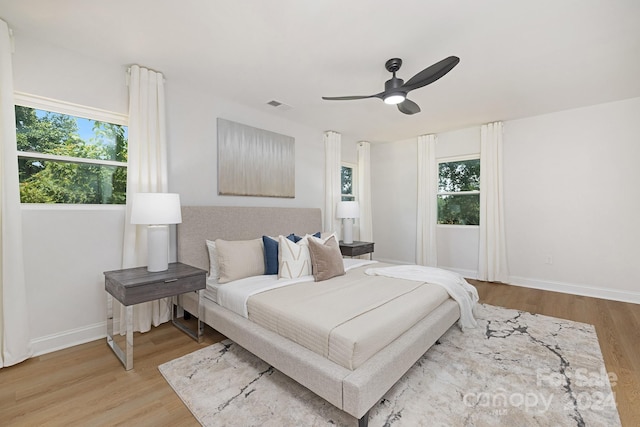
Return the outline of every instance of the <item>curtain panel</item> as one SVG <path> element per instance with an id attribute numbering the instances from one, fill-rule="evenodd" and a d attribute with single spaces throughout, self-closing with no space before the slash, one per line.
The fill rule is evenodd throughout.
<path id="1" fill-rule="evenodd" d="M 134 225 L 130 224 L 133 195 L 140 192 L 151 193 L 168 191 L 167 151 L 164 87 L 164 79 L 163 74 L 135 65 L 128 70 L 129 92 L 129 124 L 126 215 L 125 219 L 122 268 L 129 268 L 147 265 L 147 227 L 143 225 Z M 160 300 L 134 305 L 134 331 L 145 332 L 151 330 L 151 325 L 156 326 L 171 319 L 168 299 Z M 126 329 L 125 322 L 120 321 L 120 333 L 124 333 Z M 120 307 L 120 320 L 125 318 L 124 307 Z"/>
<path id="2" fill-rule="evenodd" d="M 503 175 L 503 159 L 502 155 L 503 137 L 503 122 L 495 122 L 481 126 L 481 151 L 480 158 L 481 168 L 480 191 L 480 227 L 479 250 L 479 264 L 478 279 L 508 283 L 508 269 L 506 253 L 504 214 Z"/>
<path id="3" fill-rule="evenodd" d="M 341 134 L 333 131 L 327 131 L 324 133 L 325 153 L 325 197 L 324 220 L 324 231 L 335 232 L 339 239 L 342 234 L 340 220 L 336 218 L 336 210 L 337 204 L 341 199 Z"/>
<path id="4" fill-rule="evenodd" d="M 436 241 L 438 176 L 436 156 L 436 152 L 437 135 L 430 134 L 418 136 L 417 145 L 418 177 L 417 216 L 416 264 L 437 267 L 437 248 Z"/>
<path id="5" fill-rule="evenodd" d="M 357 144 L 357 156 L 358 178 L 357 182 L 358 188 L 358 196 L 360 208 L 359 229 L 359 239 L 362 241 L 373 242 L 372 223 L 371 177 L 370 143 L 366 141 L 362 141 Z"/>
<path id="6" fill-rule="evenodd" d="M 19 363 L 32 356 L 30 337 L 24 266 L 22 236 L 22 228 L 18 172 L 13 79 L 11 35 L 6 21 L 0 20 L 0 220 L 1 224 L 0 233 L 0 367 L 9 366 Z"/>

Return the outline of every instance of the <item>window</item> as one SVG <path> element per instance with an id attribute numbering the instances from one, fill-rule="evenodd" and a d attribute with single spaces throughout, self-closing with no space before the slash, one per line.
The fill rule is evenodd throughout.
<path id="1" fill-rule="evenodd" d="M 438 224 L 479 225 L 480 189 L 480 160 L 476 158 L 451 161 L 445 161 L 438 164 L 439 173 L 438 198 Z"/>
<path id="2" fill-rule="evenodd" d="M 354 201 L 355 199 L 354 186 L 355 188 L 355 166 L 348 164 L 343 164 L 341 168 L 341 195 L 342 193 L 341 201 Z"/>
<path id="3" fill-rule="evenodd" d="M 126 125 L 126 117 L 93 109 L 16 94 L 16 130 L 21 203 L 70 204 L 125 204 L 126 190 L 128 131 Z"/>

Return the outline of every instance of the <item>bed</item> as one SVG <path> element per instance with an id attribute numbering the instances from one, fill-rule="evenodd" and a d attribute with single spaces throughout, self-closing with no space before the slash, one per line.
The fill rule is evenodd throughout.
<path id="1" fill-rule="evenodd" d="M 203 321 L 241 346 L 337 407 L 358 419 L 358 426 L 367 426 L 369 411 L 400 378 L 460 317 L 460 307 L 454 300 L 447 298 L 405 332 L 361 363 L 350 369 L 247 319 L 215 303 L 208 298 L 203 298 L 204 306 Z M 264 235 L 275 236 L 293 233 L 300 235 L 312 234 L 322 229 L 321 209 L 303 208 L 184 206 L 182 210 L 182 223 L 177 226 L 177 261 L 209 270 L 209 262 L 206 241 L 218 239 L 233 240 L 255 239 Z M 197 295 L 192 293 L 182 296 L 182 304 L 188 312 L 197 313 Z"/>

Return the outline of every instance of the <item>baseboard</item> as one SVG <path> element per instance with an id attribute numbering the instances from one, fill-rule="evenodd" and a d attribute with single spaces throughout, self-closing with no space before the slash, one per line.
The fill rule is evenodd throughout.
<path id="1" fill-rule="evenodd" d="M 559 282 L 547 281 L 537 279 L 533 279 L 517 276 L 509 276 L 509 283 L 510 285 L 530 288 L 584 296 L 610 300 L 640 304 L 640 292 L 624 291 L 585 285 Z"/>
<path id="2" fill-rule="evenodd" d="M 60 350 L 106 337 L 106 321 L 49 335 L 32 339 L 31 342 L 34 357 Z"/>

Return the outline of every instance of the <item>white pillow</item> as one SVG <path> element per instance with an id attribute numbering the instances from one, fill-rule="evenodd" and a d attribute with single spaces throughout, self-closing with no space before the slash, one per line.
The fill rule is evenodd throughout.
<path id="1" fill-rule="evenodd" d="M 207 247 L 209 256 L 209 278 L 211 278 L 217 282 L 219 278 L 219 272 L 217 256 L 217 252 L 216 245 L 214 241 L 206 240 Z"/>
<path id="2" fill-rule="evenodd" d="M 281 235 L 278 237 L 279 245 L 279 252 L 278 257 L 279 261 L 278 278 L 298 278 L 303 276 L 312 275 L 312 270 L 311 259 L 308 244 L 308 237 L 306 236 L 296 243 L 293 242 Z"/>
<path id="3" fill-rule="evenodd" d="M 265 269 L 264 252 L 262 238 L 261 239 L 229 241 L 219 239 L 215 240 L 216 246 L 219 278 L 217 282 L 221 284 L 248 277 L 264 275 Z"/>

